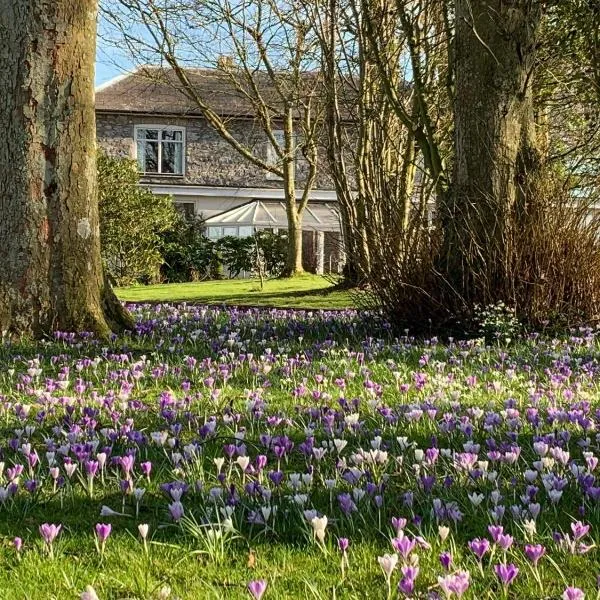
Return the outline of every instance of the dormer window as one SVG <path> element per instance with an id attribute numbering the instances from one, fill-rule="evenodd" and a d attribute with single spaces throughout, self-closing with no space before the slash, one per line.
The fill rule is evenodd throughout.
<path id="1" fill-rule="evenodd" d="M 136 149 L 138 165 L 141 173 L 149 175 L 155 174 L 166 175 L 184 175 L 184 155 L 185 129 L 180 127 L 155 126 L 151 125 L 137 125 L 135 129 Z"/>

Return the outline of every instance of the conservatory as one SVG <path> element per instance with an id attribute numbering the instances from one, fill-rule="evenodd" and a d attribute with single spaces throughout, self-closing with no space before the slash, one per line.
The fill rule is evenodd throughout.
<path id="1" fill-rule="evenodd" d="M 344 262 L 344 255 L 342 245 L 340 216 L 336 206 L 332 203 L 322 202 L 311 202 L 304 211 L 302 228 L 303 232 L 303 261 L 307 269 L 319 274 L 340 272 Z M 207 236 L 212 239 L 218 239 L 226 236 L 243 237 L 249 236 L 260 229 L 283 233 L 287 231 L 287 216 L 284 201 L 255 199 L 244 204 L 210 217 L 204 222 Z"/>

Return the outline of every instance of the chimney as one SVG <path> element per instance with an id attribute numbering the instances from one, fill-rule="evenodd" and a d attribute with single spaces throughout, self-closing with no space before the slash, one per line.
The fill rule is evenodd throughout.
<path id="1" fill-rule="evenodd" d="M 217 68 L 226 71 L 232 69 L 234 65 L 233 57 L 229 55 L 220 55 L 217 60 Z"/>

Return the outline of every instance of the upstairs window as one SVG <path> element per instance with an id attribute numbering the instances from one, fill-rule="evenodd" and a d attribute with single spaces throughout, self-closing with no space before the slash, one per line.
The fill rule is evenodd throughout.
<path id="1" fill-rule="evenodd" d="M 267 147 L 267 164 L 272 165 L 278 165 L 280 161 L 277 151 L 273 145 L 269 140 Z M 285 142 L 284 132 L 281 130 L 273 130 L 272 133 L 273 137 L 275 140 L 279 149 L 283 150 Z"/>
<path id="2" fill-rule="evenodd" d="M 137 159 L 140 171 L 144 174 L 184 175 L 184 128 L 176 127 L 164 127 L 140 125 L 135 127 Z"/>
<path id="3" fill-rule="evenodd" d="M 282 163 L 281 159 L 278 155 L 277 151 L 269 139 L 267 146 L 266 161 L 269 165 L 282 167 Z M 285 136 L 283 130 L 273 130 L 272 134 L 278 148 L 283 152 L 285 144 Z M 294 154 L 294 161 L 296 161 L 295 151 L 296 153 L 296 135 L 292 134 L 292 151 Z M 270 172 L 267 172 L 267 179 L 275 179 L 280 180 L 282 178 Z"/>

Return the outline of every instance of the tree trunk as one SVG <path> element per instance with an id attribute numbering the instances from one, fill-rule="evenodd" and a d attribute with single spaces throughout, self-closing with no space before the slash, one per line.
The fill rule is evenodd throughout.
<path id="1" fill-rule="evenodd" d="M 296 197 L 296 183 L 294 126 L 293 113 L 290 107 L 285 112 L 285 116 L 283 128 L 284 132 L 284 150 L 283 167 L 284 193 L 288 227 L 288 253 L 283 276 L 290 277 L 304 273 L 303 264 L 302 225 L 303 212 Z"/>
<path id="2" fill-rule="evenodd" d="M 536 46 L 542 14 L 541 3 L 534 0 L 456 0 L 456 41 L 455 163 L 452 193 L 449 197 L 445 225 L 448 235 L 446 249 L 450 280 L 466 301 L 487 303 L 499 300 L 498 293 L 510 279 L 511 228 L 515 223 L 515 208 L 526 173 L 521 172 L 527 161 L 520 160 L 525 149 L 528 153 L 534 117 L 531 94 Z"/>
<path id="3" fill-rule="evenodd" d="M 3 139 L 0 149 L 0 246 L 4 249 L 0 267 L 0 330 L 11 334 L 40 336 L 55 331 L 90 331 L 103 336 L 131 323 L 102 274 L 96 184 L 94 81 L 96 0 L 0 0 L 0 129 Z"/>
<path id="4" fill-rule="evenodd" d="M 302 258 L 303 251 L 302 236 L 302 218 L 297 215 L 288 214 L 288 253 L 284 275 L 290 277 L 304 273 Z"/>

